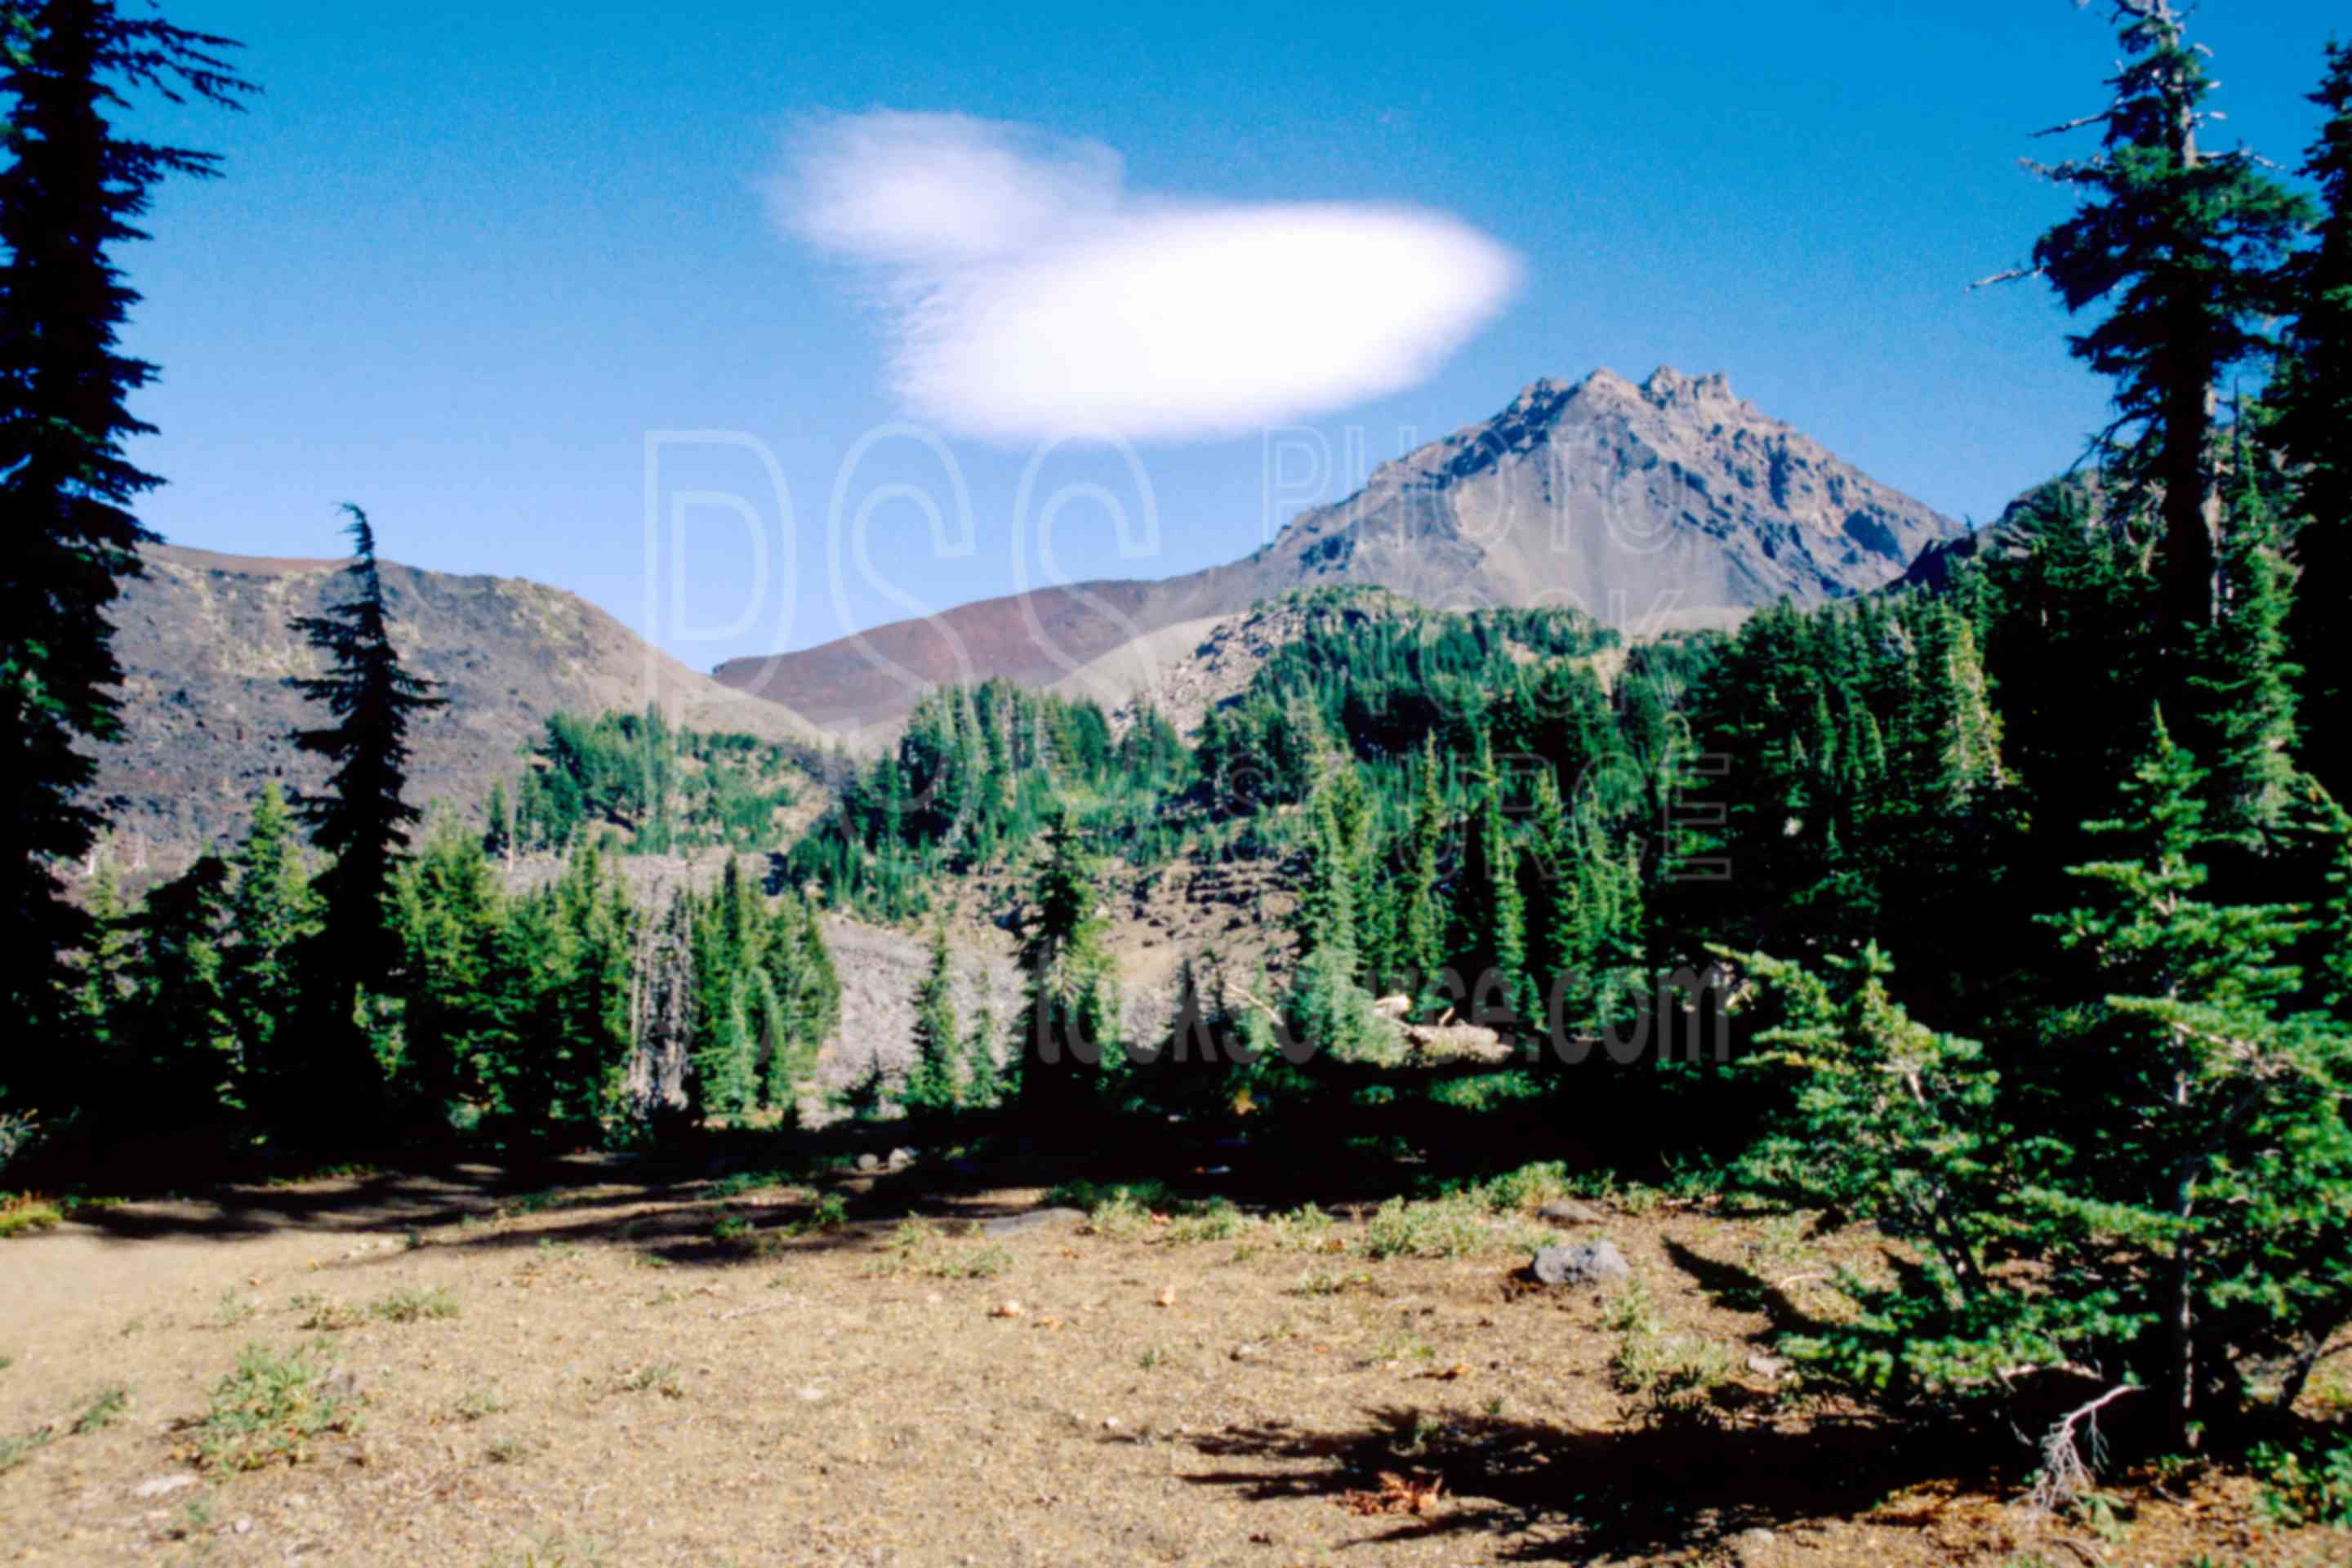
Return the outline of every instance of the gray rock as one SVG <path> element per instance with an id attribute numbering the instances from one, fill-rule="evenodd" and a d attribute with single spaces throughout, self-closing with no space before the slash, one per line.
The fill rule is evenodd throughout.
<path id="1" fill-rule="evenodd" d="M 131 1488 L 133 1497 L 150 1500 L 163 1497 L 196 1484 L 197 1478 L 192 1474 L 182 1473 L 153 1478 Z"/>
<path id="2" fill-rule="evenodd" d="M 1614 1244 L 1605 1239 L 1570 1246 L 1547 1247 L 1536 1252 L 1529 1269 L 1536 1279 L 1549 1286 L 1580 1286 L 1623 1280 L 1631 1277 L 1631 1268 Z"/>
<path id="3" fill-rule="evenodd" d="M 881 1169 L 882 1163 L 879 1157 L 870 1152 L 859 1154 L 856 1163 L 856 1170 L 862 1173 L 872 1173 Z"/>
<path id="4" fill-rule="evenodd" d="M 1780 1356 L 1759 1353 L 1748 1356 L 1746 1364 L 1750 1371 L 1768 1377 L 1778 1377 L 1787 1373 L 1790 1367 L 1790 1362 Z"/>
<path id="5" fill-rule="evenodd" d="M 892 1169 L 901 1169 L 914 1163 L 917 1152 L 911 1149 L 904 1147 L 896 1147 L 889 1152 L 888 1163 Z"/>
<path id="6" fill-rule="evenodd" d="M 1037 1209 L 988 1220 L 982 1226 L 982 1235 L 990 1237 L 1015 1236 L 1035 1230 L 1074 1226 L 1087 1219 L 1084 1211 L 1070 1207 L 1056 1206 Z"/>
<path id="7" fill-rule="evenodd" d="M 1603 1223 L 1604 1216 L 1596 1209 L 1577 1200 L 1563 1198 L 1544 1203 L 1537 1211 L 1538 1217 L 1561 1224 L 1587 1225 Z"/>

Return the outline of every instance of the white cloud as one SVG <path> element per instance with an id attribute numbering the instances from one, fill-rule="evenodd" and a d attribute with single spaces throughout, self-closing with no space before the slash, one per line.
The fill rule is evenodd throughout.
<path id="1" fill-rule="evenodd" d="M 880 113 L 832 119 L 802 139 L 789 174 L 769 188 L 772 213 L 789 233 L 876 270 L 892 346 L 892 380 L 912 412 L 960 433 L 1013 441 L 1090 430 L 1144 439 L 1211 436 L 1319 414 L 1414 384 L 1496 313 L 1517 289 L 1522 266 L 1511 251 L 1453 216 L 1409 207 L 1327 204 L 1211 205 L 1142 197 L 1123 189 L 1123 163 L 1112 149 L 963 116 Z"/>

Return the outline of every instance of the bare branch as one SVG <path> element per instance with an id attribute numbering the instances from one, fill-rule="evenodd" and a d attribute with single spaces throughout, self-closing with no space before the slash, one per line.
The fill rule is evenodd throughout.
<path id="1" fill-rule="evenodd" d="M 2042 270 L 2038 265 L 2012 268 L 1976 280 L 1967 286 L 1968 292 L 1991 286 L 2040 276 Z"/>
<path id="2" fill-rule="evenodd" d="M 2034 1485 L 2033 1504 L 2040 1512 L 2052 1512 L 2074 1500 L 2090 1488 L 2093 1468 L 2102 1460 L 2104 1446 L 2098 1433 L 2097 1414 L 2104 1406 L 2126 1394 L 2141 1391 L 2138 1385 L 2123 1384 L 2074 1409 L 2053 1426 L 2040 1442 L 2043 1464 Z M 2091 1456 L 2087 1463 L 2076 1444 L 2076 1426 L 2086 1423 Z"/>

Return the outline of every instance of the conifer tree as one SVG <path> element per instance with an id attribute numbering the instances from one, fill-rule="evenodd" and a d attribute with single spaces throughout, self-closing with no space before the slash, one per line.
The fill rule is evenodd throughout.
<path id="1" fill-rule="evenodd" d="M 266 783 L 234 860 L 235 879 L 229 900 L 225 982 L 231 1028 L 238 1046 L 237 1076 L 242 1089 L 251 1094 L 255 1079 L 289 1071 L 289 1048 L 280 1039 L 295 1031 L 300 988 L 297 954 L 314 929 L 314 911 L 308 873 L 283 795 L 274 780 Z"/>
<path id="2" fill-rule="evenodd" d="M 1406 852 L 1399 922 L 1399 963 L 1405 984 L 1414 988 L 1416 1011 L 1425 1011 L 1435 1000 L 1444 963 L 1447 920 L 1440 891 L 1440 858 L 1446 835 L 1447 819 L 1440 786 L 1438 755 L 1433 733 L 1424 736 L 1416 770 L 1418 788 Z"/>
<path id="3" fill-rule="evenodd" d="M 2113 1025 L 2105 1040 L 2107 1114 L 2080 1130 L 2104 1227 L 2122 1248 L 2149 1259 L 2129 1272 L 2162 1348 L 2147 1359 L 2174 1444 L 2193 1448 L 2199 1427 L 2228 1415 L 2252 1394 L 2243 1382 L 2258 1360 L 2291 1356 L 2314 1331 L 2324 1340 L 2352 1304 L 2352 1137 L 2339 1109 L 2352 1084 L 2352 1034 L 2288 1012 L 2302 978 L 2284 954 L 2304 928 L 2293 905 L 2217 905 L 2198 897 L 2207 880 L 2203 772 L 2158 721 L 2153 745 L 2123 789 L 2122 813 L 2095 829 L 2122 853 L 2074 868 L 2095 889 L 2095 901 L 2056 919 L 2064 942 L 2095 956 Z"/>
<path id="4" fill-rule="evenodd" d="M 901 1097 L 910 1113 L 935 1113 L 954 1109 L 963 1098 L 959 1081 L 959 1058 L 962 1047 L 952 994 L 953 976 L 944 920 L 934 921 L 927 971 L 914 995 L 915 1016 L 911 1040 L 913 1054 Z"/>
<path id="5" fill-rule="evenodd" d="M 113 259 L 121 244 L 147 237 L 137 226 L 159 184 L 176 174 L 203 179 L 219 172 L 213 154 L 124 135 L 119 126 L 136 95 L 235 108 L 251 89 L 221 58 L 232 42 L 125 11 L 115 0 L 46 0 L 6 6 L 0 89 L 6 99 L 5 167 L 0 170 L 0 511 L 9 533 L 0 558 L 0 754 L 9 759 L 0 788 L 0 950 L 11 954 L 0 1003 L 19 1024 L 58 1017 L 59 954 L 78 945 L 86 928 L 79 908 L 66 899 L 58 868 L 88 854 L 100 818 L 84 796 L 97 767 L 85 742 L 117 735 L 121 670 L 110 650 L 108 614 L 121 580 L 140 573 L 139 546 L 152 540 L 131 509 L 162 481 L 128 459 L 125 442 L 152 429 L 129 410 L 128 398 L 153 379 L 157 367 L 122 353 L 119 334 L 136 299 Z M 5 1071 L 7 1087 L 38 1102 L 48 1095 L 39 1060 L 20 1048 Z"/>
<path id="6" fill-rule="evenodd" d="M 427 683 L 405 668 L 390 637 L 390 612 L 369 519 L 357 506 L 345 505 L 354 557 L 346 571 L 352 596 L 318 616 L 298 617 L 292 625 L 329 660 L 326 674 L 292 682 L 307 698 L 324 706 L 333 724 L 295 732 L 297 747 L 325 757 L 332 765 L 327 793 L 303 801 L 299 814 L 331 860 L 314 882 L 323 921 L 309 965 L 313 991 L 318 1090 L 364 1121 L 382 1088 L 371 1048 L 352 1024 L 363 990 L 382 984 L 397 957 L 387 922 L 386 898 L 420 812 L 404 799 L 409 728 L 415 716 L 442 705 Z"/>
<path id="7" fill-rule="evenodd" d="M 1023 1114 L 1044 1128 L 1071 1130 L 1106 1068 L 1117 1065 L 1119 1007 L 1113 973 L 1102 943 L 1096 870 L 1073 816 L 1066 809 L 1046 836 L 1045 854 L 1030 894 L 1031 914 L 1022 940 L 1020 961 L 1027 980 L 1018 1093 Z"/>
<path id="8" fill-rule="evenodd" d="M 208 1110 L 228 1098 L 235 1047 L 224 983 L 220 943 L 228 868 L 209 847 L 183 874 L 151 889 L 142 911 L 127 923 L 137 938 L 135 1018 L 124 1047 L 114 1058 L 121 1081 L 107 1097 L 107 1117 L 127 1129 L 152 1132 L 187 1123 L 201 1107 Z"/>
<path id="9" fill-rule="evenodd" d="M 2295 795 L 2296 679 L 2303 671 L 2290 661 L 2286 631 L 2290 592 L 2254 451 L 2240 433 L 2229 482 L 2230 508 L 2222 555 L 2225 600 L 2216 621 L 2202 633 L 2191 682 L 2195 735 L 2210 764 L 2207 785 L 2214 831 L 2256 849 L 2284 826 Z"/>
<path id="10" fill-rule="evenodd" d="M 975 989 L 978 998 L 971 1025 L 962 1042 L 962 1068 L 960 1080 L 962 1106 L 978 1110 L 994 1104 L 1001 1092 L 1000 1073 L 997 1058 L 998 1025 L 994 1010 L 989 1000 L 988 977 L 983 970 L 975 974 Z"/>
<path id="11" fill-rule="evenodd" d="M 2158 552 L 2163 613 L 2175 653 L 2184 655 L 2214 612 L 2220 515 L 2216 500 L 2215 393 L 2224 371 L 2267 350 L 2264 322 L 2281 309 L 2275 265 L 2294 240 L 2308 209 L 2301 198 L 2265 174 L 2262 162 L 2242 149 L 2219 153 L 2200 140 L 2213 113 L 2205 104 L 2215 85 L 2172 0 L 2114 0 L 2116 20 L 2126 55 L 2106 108 L 2046 133 L 2098 127 L 2101 151 L 2039 171 L 2078 194 L 2076 213 L 2044 234 L 2035 247 L 2032 269 L 2048 279 L 2070 312 L 2105 305 L 2105 319 L 2069 341 L 2075 356 L 2115 383 L 2117 420 L 2106 435 L 2115 470 L 2154 504 L 2161 521 Z"/>
<path id="12" fill-rule="evenodd" d="M 2266 396 L 2276 411 L 2268 435 L 2287 458 L 2294 478 L 2294 509 L 2301 520 L 2293 552 L 2300 574 L 2290 626 L 2294 656 L 2304 668 L 2307 708 L 2303 755 L 2305 768 L 2338 798 L 2352 798 L 2352 653 L 2347 653 L 2338 616 L 2352 598 L 2352 43 L 2330 43 L 2323 82 L 2311 98 L 2326 117 L 2301 170 L 2317 186 L 2322 211 L 2311 245 L 2288 261 L 2283 279 L 2293 314 L 2280 374 Z"/>
<path id="13" fill-rule="evenodd" d="M 1465 848 L 1454 913 L 1457 929 L 1454 944 L 1474 1022 L 1483 1017 L 1508 1033 L 1514 1027 L 1531 1027 L 1541 1014 L 1527 973 L 1525 912 L 1522 901 L 1517 848 L 1508 834 L 1504 815 L 1504 782 L 1497 770 L 1490 743 L 1482 734 L 1477 760 L 1476 797 L 1465 830 Z"/>

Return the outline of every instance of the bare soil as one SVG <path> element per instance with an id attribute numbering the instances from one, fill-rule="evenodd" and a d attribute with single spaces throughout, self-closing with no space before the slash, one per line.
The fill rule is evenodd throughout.
<path id="1" fill-rule="evenodd" d="M 998 1238 L 968 1225 L 1038 1205 L 1038 1172 L 941 1179 L 924 1169 L 730 1193 L 580 1162 L 560 1188 L 522 1195 L 489 1167 L 232 1191 L 205 1200 L 84 1208 L 58 1230 L 0 1244 L 0 1440 L 50 1430 L 0 1481 L 0 1561 L 26 1563 L 1201 1564 L 1580 1563 L 2317 1563 L 2352 1562 L 2352 1536 L 2268 1525 L 2249 1480 L 2219 1473 L 2106 1477 L 2108 1508 L 2097 1520 L 2035 1514 L 2005 1453 L 1955 1457 L 1831 1405 L 1780 1397 L 1770 1332 L 1823 1306 L 1825 1270 L 1874 1251 L 1871 1237 L 1650 1203 L 1569 1231 L 1616 1241 L 1670 1335 L 1726 1348 L 1734 1374 L 1700 1417 L 1662 1424 L 1611 1375 L 1621 1341 L 1609 1292 L 1523 1286 L 1517 1254 L 1372 1259 L 1360 1210 L 1307 1242 L 1255 1226 L 1213 1241 L 1151 1222 L 1101 1235 L 1066 1221 Z M 191 1458 L 213 1388 L 253 1342 L 281 1350 L 320 1343 L 363 1400 L 359 1431 L 320 1436 L 302 1463 L 223 1474 Z M 456 1315 L 394 1321 L 365 1313 L 401 1291 L 445 1291 Z M 85 1432 L 74 1426 L 110 1386 L 129 1390 L 121 1418 Z M 823 1229 L 819 1197 L 843 1202 L 849 1223 Z"/>

